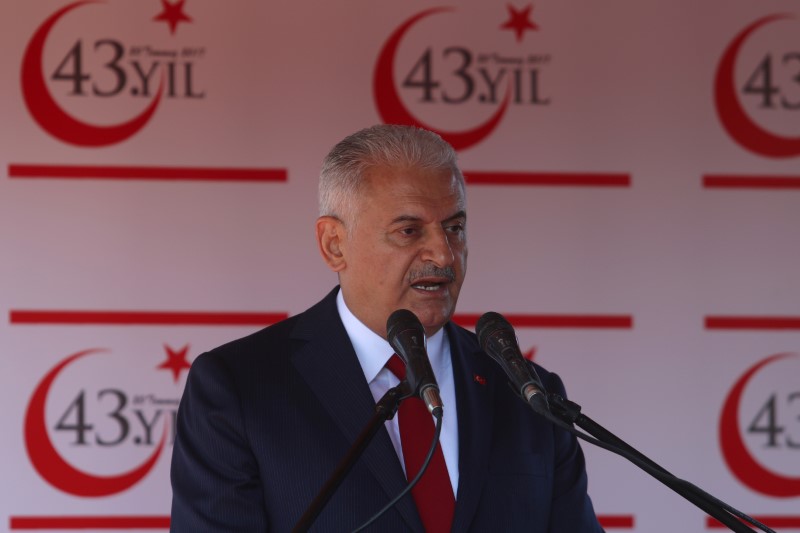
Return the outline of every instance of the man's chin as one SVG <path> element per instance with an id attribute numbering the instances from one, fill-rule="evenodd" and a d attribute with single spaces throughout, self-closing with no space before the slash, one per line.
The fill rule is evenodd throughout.
<path id="1" fill-rule="evenodd" d="M 419 319 L 425 329 L 427 336 L 431 336 L 443 327 L 450 319 L 452 315 L 452 310 L 440 310 L 433 311 L 429 309 L 411 309 Z"/>

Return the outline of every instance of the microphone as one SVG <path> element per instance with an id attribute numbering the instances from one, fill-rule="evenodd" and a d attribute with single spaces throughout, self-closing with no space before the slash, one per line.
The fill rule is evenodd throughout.
<path id="1" fill-rule="evenodd" d="M 545 389 L 533 366 L 522 356 L 513 327 L 501 314 L 493 312 L 487 312 L 479 319 L 476 325 L 476 331 L 481 348 L 488 354 L 503 368 L 516 392 L 521 395 L 534 410 L 540 414 L 549 413 L 549 407 Z"/>
<path id="2" fill-rule="evenodd" d="M 442 403 L 439 393 L 439 388 L 432 370 L 425 346 L 426 342 L 424 328 L 415 314 L 405 309 L 399 309 L 391 314 L 387 321 L 387 340 L 406 365 L 406 378 L 413 393 L 421 398 L 429 411 L 436 416 L 434 410 L 438 409 L 440 417 L 442 412 Z"/>

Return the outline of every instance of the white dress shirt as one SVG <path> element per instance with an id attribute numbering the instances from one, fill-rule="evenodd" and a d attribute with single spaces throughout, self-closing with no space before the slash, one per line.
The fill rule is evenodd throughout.
<path id="1" fill-rule="evenodd" d="M 459 474 L 458 469 L 458 427 L 452 364 L 448 337 L 442 329 L 426 340 L 428 354 L 433 372 L 440 390 L 443 406 L 443 421 L 440 442 L 454 495 L 457 495 Z M 376 403 L 391 388 L 398 385 L 399 381 L 385 365 L 395 352 L 389 343 L 367 327 L 354 316 L 347 306 L 340 290 L 337 296 L 337 306 L 339 314 L 356 353 L 363 372 Z M 404 469 L 404 465 L 398 419 L 396 415 L 392 420 L 386 421 L 386 427 L 397 454 Z M 432 415 L 432 423 L 436 422 Z"/>

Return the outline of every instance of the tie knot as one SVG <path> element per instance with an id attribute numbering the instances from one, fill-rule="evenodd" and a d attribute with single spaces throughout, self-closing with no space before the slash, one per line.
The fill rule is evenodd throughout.
<path id="1" fill-rule="evenodd" d="M 396 377 L 402 381 L 406 376 L 406 367 L 404 363 L 400 357 L 396 354 L 393 354 L 387 363 L 386 366 Z"/>

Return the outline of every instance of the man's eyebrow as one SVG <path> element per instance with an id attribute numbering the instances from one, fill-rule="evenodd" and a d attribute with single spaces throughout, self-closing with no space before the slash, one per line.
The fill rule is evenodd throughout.
<path id="1" fill-rule="evenodd" d="M 408 215 L 400 215 L 391 221 L 391 224 L 401 223 L 408 222 L 417 222 L 421 221 L 421 218 L 416 216 Z"/>
<path id="2" fill-rule="evenodd" d="M 460 210 L 454 214 L 443 221 L 444 222 L 448 222 L 452 221 L 456 219 L 466 219 L 466 213 L 464 210 Z"/>

